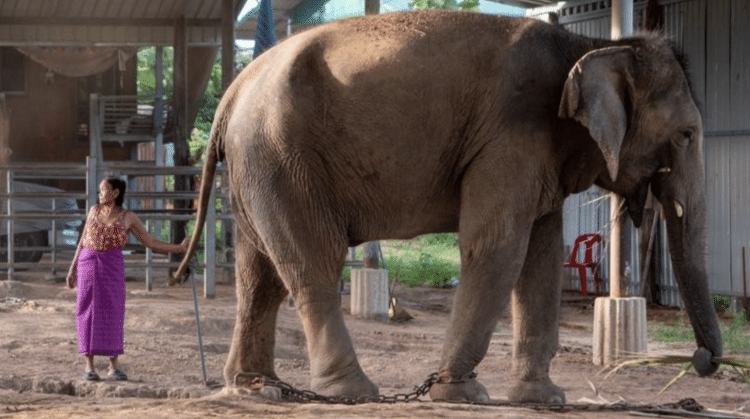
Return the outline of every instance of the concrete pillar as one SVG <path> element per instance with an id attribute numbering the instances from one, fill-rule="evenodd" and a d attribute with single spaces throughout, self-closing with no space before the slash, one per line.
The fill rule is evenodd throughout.
<path id="1" fill-rule="evenodd" d="M 389 296 L 387 271 L 382 269 L 353 269 L 351 281 L 351 314 L 358 317 L 369 318 L 387 322 L 389 318 Z"/>
<path id="2" fill-rule="evenodd" d="M 594 315 L 593 363 L 597 365 L 608 365 L 615 362 L 624 355 L 647 352 L 646 321 L 646 302 L 644 297 L 624 297 L 622 298 L 597 298 L 595 302 Z"/>

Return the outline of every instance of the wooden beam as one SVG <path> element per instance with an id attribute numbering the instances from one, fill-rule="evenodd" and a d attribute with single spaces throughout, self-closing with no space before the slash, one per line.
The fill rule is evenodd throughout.
<path id="1" fill-rule="evenodd" d="M 4 17 L 0 16 L 0 25 L 46 26 L 92 26 L 143 27 L 172 27 L 174 24 L 174 19 L 164 18 L 94 18 L 66 17 L 22 17 L 8 16 Z M 184 19 L 186 27 L 220 27 L 222 24 L 222 19 L 194 19 Z"/>

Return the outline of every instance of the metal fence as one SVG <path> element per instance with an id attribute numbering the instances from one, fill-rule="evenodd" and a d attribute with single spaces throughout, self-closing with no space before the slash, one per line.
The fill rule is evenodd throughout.
<path id="1" fill-rule="evenodd" d="M 178 220 L 189 221 L 194 219 L 194 210 L 174 210 L 173 203 L 177 200 L 195 200 L 198 192 L 188 191 L 144 191 L 131 187 L 137 184 L 134 179 L 146 177 L 193 176 L 200 174 L 200 169 L 195 167 L 162 167 L 132 163 L 98 163 L 93 159 L 87 159 L 86 164 L 39 163 L 0 165 L 0 173 L 4 174 L 6 192 L 0 194 L 3 211 L 0 215 L 4 237 L 14 237 L 14 241 L 5 239 L 6 260 L 0 263 L 0 269 L 7 271 L 7 278 L 11 279 L 20 269 L 45 268 L 66 273 L 71 263 L 87 209 L 97 202 L 97 190 L 99 181 L 108 176 L 118 176 L 128 183 L 127 207 L 135 212 L 153 235 L 165 241 L 172 241 L 172 230 L 164 228 L 165 223 Z M 204 296 L 209 297 L 215 296 L 215 279 L 218 269 L 225 269 L 229 274 L 233 269 L 233 249 L 234 225 L 229 209 L 227 188 L 221 186 L 224 170 L 219 167 L 212 194 L 214 205 L 209 205 L 204 238 L 203 261 L 195 266 L 204 270 Z M 144 269 L 147 290 L 152 289 L 155 273 L 177 266 L 178 262 L 170 262 L 168 257 L 154 255 L 152 251 L 133 242 L 124 249 L 126 271 Z M 66 180 L 73 184 L 85 184 L 84 190 L 66 191 L 47 188 L 40 192 L 38 188 L 24 191 L 19 185 L 49 184 L 51 180 Z M 47 242 L 30 242 L 21 240 L 30 229 L 34 231 L 48 230 Z M 51 253 L 49 260 L 18 260 L 21 254 L 23 259 L 35 252 Z M 74 225 L 78 226 L 74 240 L 68 240 L 60 232 L 70 233 Z M 157 202 L 157 205 L 143 205 L 149 209 L 139 209 L 145 201 Z M 70 208 L 72 202 L 85 202 L 85 206 Z M 49 205 L 28 205 L 45 201 Z"/>

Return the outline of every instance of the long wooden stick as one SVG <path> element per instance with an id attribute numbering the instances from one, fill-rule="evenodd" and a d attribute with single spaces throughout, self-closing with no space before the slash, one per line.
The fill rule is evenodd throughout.
<path id="1" fill-rule="evenodd" d="M 747 293 L 746 264 L 746 249 L 743 245 L 742 250 L 742 259 L 743 281 L 743 301 L 742 299 L 743 311 L 747 319 L 748 313 L 747 297 Z"/>
<path id="2" fill-rule="evenodd" d="M 651 262 L 656 228 L 658 223 L 660 219 L 660 211 L 654 211 L 653 219 L 649 236 L 649 240 L 647 248 L 647 252 L 643 264 L 640 278 L 641 282 L 641 293 L 646 290 L 646 286 L 648 278 L 648 272 L 650 269 Z"/>

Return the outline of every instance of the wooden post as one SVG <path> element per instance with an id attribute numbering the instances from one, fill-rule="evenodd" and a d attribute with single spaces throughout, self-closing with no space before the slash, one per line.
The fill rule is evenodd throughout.
<path id="1" fill-rule="evenodd" d="M 379 241 L 371 241 L 363 244 L 363 269 L 352 269 L 351 284 L 351 311 L 352 315 L 384 321 L 388 321 L 389 294 L 387 270 L 379 268 Z"/>
<path id="2" fill-rule="evenodd" d="M 4 94 L 0 92 L 0 165 L 8 165 L 10 161 L 11 150 L 10 145 L 10 114 L 7 108 Z M 7 183 L 8 179 L 8 171 L 3 169 L 4 170 L 0 170 L 0 193 L 8 193 Z M 5 200 L 0 198 L 0 207 L 5 206 Z"/>
<path id="3" fill-rule="evenodd" d="M 622 205 L 622 198 L 615 193 L 611 193 L 610 204 L 610 258 L 609 262 L 610 290 L 610 298 L 620 298 L 624 296 L 621 286 L 621 274 L 622 270 L 621 257 L 622 227 L 622 220 L 619 213 Z"/>
<path id="4" fill-rule="evenodd" d="M 234 64 L 235 29 L 234 0 L 222 0 L 222 44 L 221 51 L 222 73 L 222 92 L 226 90 L 234 79 L 235 63 Z"/>
<path id="5" fill-rule="evenodd" d="M 380 0 L 365 0 L 365 13 L 368 15 L 375 14 L 379 14 L 380 6 Z"/>
<path id="6" fill-rule="evenodd" d="M 103 162 L 102 137 L 102 123 L 101 119 L 103 115 L 101 111 L 100 100 L 100 96 L 96 93 L 92 93 L 90 96 L 89 109 L 89 142 L 90 147 L 89 156 L 93 159 Z"/>
<path id="7" fill-rule="evenodd" d="M 176 19 L 174 31 L 174 44 L 173 73 L 174 81 L 173 104 L 175 115 L 175 134 L 174 138 L 175 152 L 175 165 L 178 165 L 178 159 L 183 159 L 186 164 L 188 155 L 186 142 L 188 137 L 187 104 L 187 61 L 186 18 L 182 16 Z"/>
<path id="8" fill-rule="evenodd" d="M 164 76 L 163 65 L 163 46 L 155 46 L 155 64 L 154 68 L 155 76 L 155 93 L 153 115 L 155 132 L 154 153 L 155 166 L 160 167 L 165 167 L 165 155 L 163 143 L 165 122 L 164 119 L 164 103 L 163 80 Z M 164 192 L 164 175 L 157 175 L 154 179 L 154 185 L 156 192 Z M 154 235 L 160 238 L 164 225 L 163 221 L 159 220 L 154 223 Z M 165 206 L 165 202 L 161 198 L 154 201 L 154 208 L 158 210 L 163 210 Z"/>
<path id="9" fill-rule="evenodd" d="M 175 20 L 174 35 L 174 52 L 173 73 L 174 81 L 173 104 L 175 116 L 175 128 L 173 140 L 175 153 L 174 166 L 187 166 L 189 162 L 189 151 L 187 142 L 189 137 L 188 126 L 187 85 L 187 72 L 188 68 L 187 53 L 186 18 L 182 16 Z M 186 236 L 186 230 L 187 222 L 183 220 L 173 220 L 171 223 L 172 243 L 180 243 Z M 189 177 L 185 175 L 175 175 L 174 191 L 189 191 Z M 190 206 L 188 200 L 180 199 L 174 201 L 174 208 L 179 213 Z M 180 262 L 182 255 L 172 253 L 171 262 Z"/>
<path id="10" fill-rule="evenodd" d="M 742 306 L 744 313 L 745 319 L 750 319 L 750 314 L 748 313 L 749 309 L 747 297 L 747 285 L 746 262 L 746 249 L 743 245 L 742 250 L 742 261 L 743 283 L 743 289 Z"/>
<path id="11" fill-rule="evenodd" d="M 9 165 L 11 151 L 10 146 L 10 116 L 6 106 L 5 95 L 0 92 L 0 165 Z M 8 170 L 0 170 L 0 193 L 9 193 L 11 187 L 10 183 L 12 179 Z M 3 209 L 7 209 L 7 214 L 11 216 L 11 200 L 0 199 L 0 213 Z M 12 237 L 12 220 L 8 219 L 6 222 L 7 230 L 6 230 L 8 237 Z M 8 262 L 11 261 L 12 256 L 9 250 L 13 244 L 12 238 L 8 243 L 6 250 L 8 251 Z M 10 264 L 7 270 L 8 280 L 12 280 L 13 270 Z"/>
<path id="12" fill-rule="evenodd" d="M 379 243 L 376 241 L 371 241 L 363 244 L 363 268 L 379 269 L 379 251 L 378 253 Z"/>
<path id="13" fill-rule="evenodd" d="M 236 20 L 233 0 L 222 0 L 222 39 L 221 52 L 222 74 L 222 92 L 226 92 L 234 79 L 235 75 L 235 26 Z M 234 245 L 232 226 L 234 225 L 229 221 L 222 220 L 222 235 L 221 242 L 224 253 L 227 257 L 227 262 L 233 262 L 232 258 L 226 250 Z M 211 277 L 211 290 L 208 289 L 208 277 L 209 273 L 207 269 L 204 275 L 206 281 L 204 284 L 204 294 L 207 298 L 211 294 L 216 294 L 213 290 L 214 277 Z M 226 200 L 222 199 L 222 214 L 227 206 Z M 216 262 L 215 255 L 212 263 Z M 212 203 L 209 207 L 214 208 Z M 210 202 L 214 202 L 213 197 Z M 208 245 L 208 240 L 206 240 L 206 245 Z M 208 239 L 208 233 L 205 237 Z"/>

